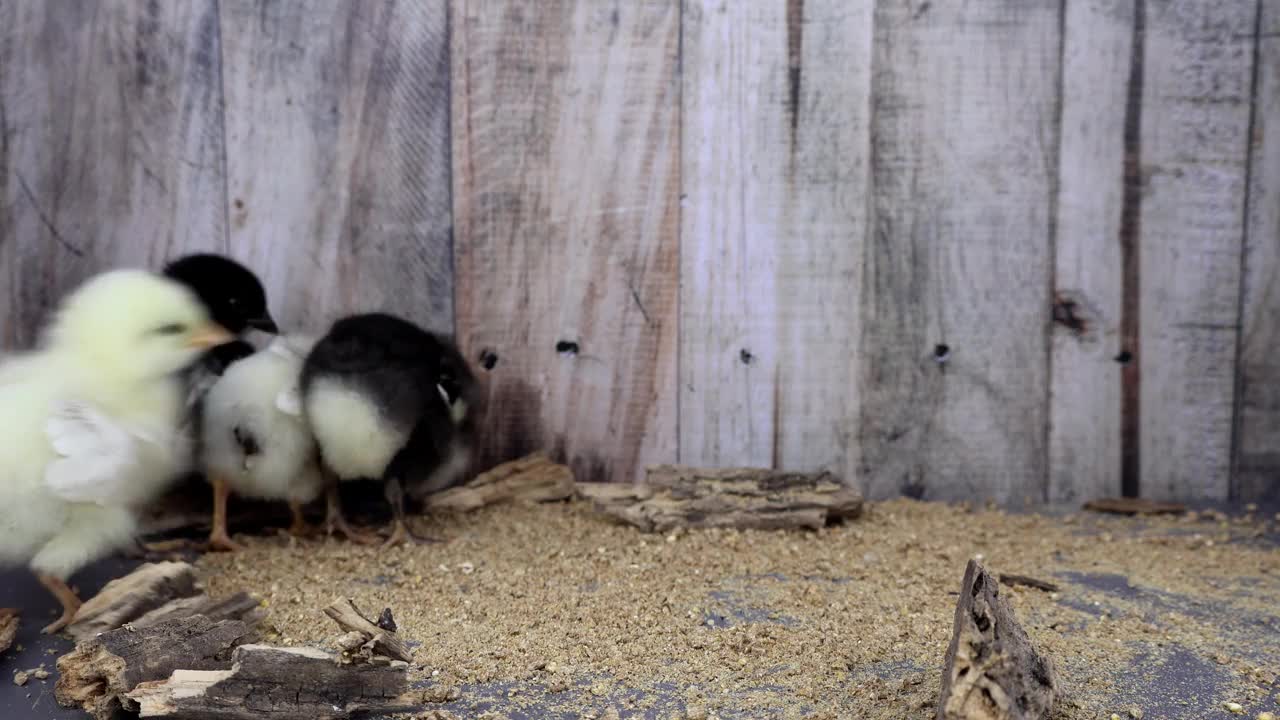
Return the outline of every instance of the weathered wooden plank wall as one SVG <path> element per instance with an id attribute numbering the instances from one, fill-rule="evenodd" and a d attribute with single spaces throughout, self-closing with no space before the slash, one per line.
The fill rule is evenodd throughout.
<path id="1" fill-rule="evenodd" d="M 231 253 L 249 262 L 277 292 L 271 299 L 282 317 L 309 330 L 323 331 L 335 315 L 353 310 L 392 310 L 435 329 L 453 331 L 450 178 L 448 9 L 444 0 L 380 2 L 221 0 L 222 72 L 225 97 L 229 234 Z"/>
<path id="2" fill-rule="evenodd" d="M 1142 192 L 1138 233 L 1140 338 L 1136 358 L 1140 365 L 1141 491 L 1146 497 L 1228 497 L 1240 290 L 1240 276 L 1249 143 L 1248 139 L 1257 0 L 1226 0 L 1210 3 L 1193 0 L 1139 2 L 1139 21 L 1145 23 L 1140 140 L 1132 149 L 1142 168 Z"/>
<path id="3" fill-rule="evenodd" d="M 870 6 L 833 0 L 781 3 L 728 3 L 719 0 L 685 3 L 684 26 L 681 309 L 680 458 L 683 463 L 777 465 L 806 470 L 828 468 L 854 478 L 857 467 L 858 386 L 852 360 L 859 354 L 860 284 L 867 229 L 872 21 Z"/>
<path id="4" fill-rule="evenodd" d="M 457 335 L 487 384 L 487 463 L 543 446 L 565 455 L 585 478 L 630 480 L 652 461 L 833 469 L 878 497 L 904 492 L 929 497 L 1076 502 L 1100 494 L 1253 499 L 1280 492 L 1280 220 L 1280 8 L 1274 0 L 829 1 L 625 0 L 397 0 L 381 3 L 245 0 L 146 1 L 0 0 L 0 256 L 8 282 L 0 304 L 0 341 L 26 346 L 42 314 L 70 284 L 107 265 L 150 264 L 191 248 L 232 252 L 262 272 L 284 321 L 318 330 L 336 312 L 384 307 Z"/>
<path id="5" fill-rule="evenodd" d="M 489 421 L 483 455 L 490 462 L 547 446 L 570 460 L 581 479 L 636 478 L 645 464 L 676 459 L 676 343 L 677 339 L 680 1 L 674 0 L 453 0 L 453 43 L 457 322 L 463 349 L 472 358 L 486 357 Z"/>
<path id="6" fill-rule="evenodd" d="M 217 1 L 162 3 L 3 0 L 0 4 L 0 254 L 6 286 L 0 296 L 0 339 L 6 347 L 30 345 L 46 311 L 65 290 L 101 268 L 116 265 L 156 265 L 169 255 L 195 248 L 225 250 L 223 152 Z"/>
<path id="7" fill-rule="evenodd" d="M 1235 496 L 1246 499 L 1280 499 L 1280 306 L 1280 3 L 1270 0 L 1260 2 L 1254 77 L 1253 127 L 1250 166 L 1250 189 L 1244 251 L 1238 410 Z"/>
<path id="8" fill-rule="evenodd" d="M 1102 0 L 1095 2 L 1068 2 L 1063 19 L 1063 40 L 1058 182 L 1054 211 L 1054 256 L 1048 497 L 1052 502 L 1078 502 L 1092 497 L 1120 495 L 1122 488 L 1122 340 L 1119 329 L 1123 311 L 1123 282 L 1120 232 L 1124 193 L 1125 123 L 1133 42 L 1133 0 Z"/>
<path id="9" fill-rule="evenodd" d="M 1052 257 L 1049 221 L 1056 173 L 1057 113 L 1061 30 L 1058 4 L 984 0 L 960 4 L 885 1 L 877 4 L 875 71 L 872 90 L 873 233 L 862 285 L 866 307 L 859 380 L 864 389 L 861 428 L 866 486 L 874 497 L 905 491 L 930 497 L 1043 500 L 1047 475 L 1048 327 Z"/>

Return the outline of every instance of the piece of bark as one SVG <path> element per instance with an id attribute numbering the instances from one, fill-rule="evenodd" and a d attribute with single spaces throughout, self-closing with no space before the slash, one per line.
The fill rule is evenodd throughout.
<path id="1" fill-rule="evenodd" d="M 213 620 L 199 615 L 191 617 L 172 619 L 141 629 L 130 626 L 109 631 L 79 645 L 56 662 L 60 675 L 55 687 L 55 698 L 65 707 L 81 707 L 99 720 L 110 718 L 121 707 L 136 709 L 124 696 L 141 682 L 165 679 L 177 669 L 210 670 L 231 668 L 232 649 L 257 638 L 254 626 L 238 620 Z"/>
<path id="2" fill-rule="evenodd" d="M 20 622 L 20 614 L 16 611 L 7 612 L 0 615 L 0 653 L 7 651 L 12 645 L 15 639 Z"/>
<path id="3" fill-rule="evenodd" d="M 575 489 L 573 472 L 568 466 L 554 462 L 545 452 L 538 452 L 520 459 L 501 464 L 483 473 L 464 485 L 430 495 L 424 501 L 425 509 L 458 512 L 467 512 L 487 505 L 510 501 L 531 502 L 548 502 L 571 498 Z"/>
<path id="4" fill-rule="evenodd" d="M 357 712 L 402 712 L 413 708 L 403 695 L 408 687 L 405 663 L 398 663 L 388 666 L 364 665 L 339 665 L 331 654 L 312 648 L 280 648 L 261 645 L 243 645 L 233 651 L 231 668 L 223 670 L 176 670 L 168 679 L 142 683 L 127 695 L 139 705 L 141 717 L 198 718 L 202 720 L 256 720 L 267 717 L 277 720 L 333 720 L 347 717 Z"/>
<path id="5" fill-rule="evenodd" d="M 706 469 L 669 465 L 648 467 L 645 484 L 578 483 L 578 492 L 592 501 L 599 511 L 649 532 L 662 532 L 679 527 L 693 528 L 818 529 L 835 521 L 859 517 L 863 507 L 862 495 L 829 472 L 804 473 L 752 468 Z"/>
<path id="6" fill-rule="evenodd" d="M 130 574 L 107 583 L 99 593 L 81 606 L 67 630 L 78 641 L 89 639 L 100 633 L 115 629 L 175 600 L 198 595 L 194 566 L 183 562 L 160 562 L 141 565 Z"/>
<path id="7" fill-rule="evenodd" d="M 174 600 L 143 615 L 130 623 L 135 629 L 145 628 L 160 622 L 198 615 L 203 616 L 213 621 L 226 620 L 240 620 L 251 626 L 256 624 L 266 617 L 266 612 L 259 600 L 245 592 L 241 592 L 218 601 L 204 594 Z"/>
<path id="8" fill-rule="evenodd" d="M 1036 578 L 1024 575 L 1002 573 L 999 577 L 1000 582 L 1006 585 L 1019 585 L 1030 587 L 1048 592 L 1055 592 L 1059 590 L 1059 586 L 1054 583 Z"/>
<path id="9" fill-rule="evenodd" d="M 325 608 L 323 612 L 338 624 L 341 629 L 349 633 L 356 632 L 366 637 L 361 647 L 365 650 L 364 659 L 371 661 L 378 655 L 405 662 L 412 662 L 412 652 L 404 641 L 396 632 L 382 628 L 364 616 L 348 597 L 337 601 Z"/>
<path id="10" fill-rule="evenodd" d="M 1187 506 L 1178 503 L 1155 501 L 1142 498 L 1132 498 L 1118 497 L 1116 498 L 1102 498 L 1089 501 L 1084 504 L 1084 509 L 1097 512 L 1115 514 L 1134 515 L 1181 514 L 1187 512 Z"/>
<path id="11" fill-rule="evenodd" d="M 966 569 L 955 614 L 952 640 L 946 654 L 937 716 L 938 720 L 1042 720 L 1050 716 L 1057 692 L 1054 667 L 1050 659 L 1037 651 L 1000 593 L 999 583 L 977 560 L 970 560 Z"/>

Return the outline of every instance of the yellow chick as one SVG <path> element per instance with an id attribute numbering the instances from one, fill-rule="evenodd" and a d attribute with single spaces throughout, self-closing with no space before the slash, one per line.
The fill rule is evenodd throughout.
<path id="1" fill-rule="evenodd" d="M 56 633 L 71 621 L 81 602 L 65 581 L 78 569 L 130 543 L 136 528 L 135 511 L 164 490 L 181 459 L 181 443 L 175 435 L 184 399 L 178 373 L 206 349 L 232 339 L 229 333 L 213 323 L 193 293 L 175 282 L 141 270 L 115 270 L 91 278 L 65 298 L 35 351 L 8 356 L 0 364 L 0 483 L 0 565 L 26 564 L 62 605 L 62 616 L 43 630 Z"/>
<path id="2" fill-rule="evenodd" d="M 318 497 L 324 487 L 315 440 L 303 416 L 298 386 L 303 361 L 315 340 L 294 336 L 277 337 L 268 347 L 231 365 L 212 386 L 203 400 L 201 461 L 214 492 L 214 520 L 209 542 L 212 549 L 234 551 L 241 548 L 229 538 L 226 528 L 226 509 L 228 494 L 260 499 L 288 501 L 294 519 L 289 532 L 298 536 L 308 531 L 301 507 Z"/>

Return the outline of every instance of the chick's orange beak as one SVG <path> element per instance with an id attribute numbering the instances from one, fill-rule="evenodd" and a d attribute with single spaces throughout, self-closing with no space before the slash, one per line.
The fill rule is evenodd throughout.
<path id="1" fill-rule="evenodd" d="M 189 347 L 202 349 L 215 347 L 232 341 L 236 338 L 228 331 L 219 325 L 215 324 L 210 324 L 195 331 L 188 339 L 187 343 Z"/>

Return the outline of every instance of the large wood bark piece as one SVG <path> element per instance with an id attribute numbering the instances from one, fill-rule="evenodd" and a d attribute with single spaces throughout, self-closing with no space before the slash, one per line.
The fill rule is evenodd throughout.
<path id="1" fill-rule="evenodd" d="M 955 615 L 953 636 L 946 655 L 937 720 L 1042 720 L 1050 716 L 1057 693 L 1054 667 L 1050 659 L 1037 651 L 1000 593 L 999 583 L 977 560 L 970 560 L 966 568 Z"/>
<path id="2" fill-rule="evenodd" d="M 55 687 L 55 698 L 65 707 L 81 707 L 99 720 L 108 720 L 120 707 L 137 708 L 123 696 L 142 682 L 166 678 L 177 669 L 212 670 L 230 668 L 233 648 L 254 638 L 254 627 L 239 620 L 214 620 L 201 616 L 169 620 L 140 630 L 131 626 L 112 630 L 80 645 L 56 661 L 60 676 Z"/>
<path id="3" fill-rule="evenodd" d="M 577 487 L 602 512 L 648 532 L 661 532 L 678 527 L 699 528 L 721 527 L 746 529 L 819 528 L 835 521 L 857 517 L 862 512 L 863 498 L 857 490 L 845 485 L 831 473 L 795 473 L 753 468 L 702 469 L 670 465 L 651 467 L 644 485 L 584 483 Z"/>
<path id="4" fill-rule="evenodd" d="M 231 668 L 224 670 L 177 670 L 166 680 L 142 683 L 127 696 L 140 707 L 140 717 L 166 717 L 208 720 L 326 720 L 348 717 L 356 712 L 371 711 L 391 712 L 411 709 L 411 705 L 401 698 L 408 686 L 403 662 L 388 666 L 338 664 L 332 654 L 313 648 L 282 648 L 263 645 L 244 645 L 233 651 Z"/>
<path id="5" fill-rule="evenodd" d="M 408 708 L 400 698 L 407 688 L 406 671 L 412 653 L 398 632 L 390 609 L 383 610 L 376 623 L 363 616 L 349 598 L 337 601 L 324 610 L 346 634 L 337 642 L 343 651 L 340 655 L 312 648 L 277 648 L 256 644 L 255 626 L 261 616 L 252 602 L 253 611 L 243 614 L 249 621 L 228 617 L 247 608 L 244 593 L 216 603 L 201 596 L 174 600 L 132 622 L 84 642 L 57 662 L 60 673 L 55 695 L 61 705 L 84 708 L 98 720 L 110 719 L 120 710 L 140 711 L 143 717 L 227 719 L 270 717 L 276 720 L 337 718 L 368 709 L 389 712 Z M 211 613 L 183 617 L 173 615 L 196 611 Z"/>

